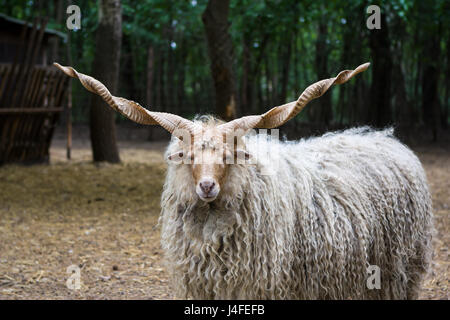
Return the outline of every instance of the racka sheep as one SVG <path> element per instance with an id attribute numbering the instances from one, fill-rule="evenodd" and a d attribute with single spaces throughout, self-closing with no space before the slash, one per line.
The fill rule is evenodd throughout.
<path id="1" fill-rule="evenodd" d="M 179 296 L 198 299 L 408 299 L 417 297 L 421 281 L 429 265 L 431 248 L 432 216 L 431 200 L 423 168 L 414 153 L 393 137 L 392 129 L 377 131 L 366 128 L 357 128 L 296 142 L 280 142 L 263 135 L 248 135 L 253 128 L 276 128 L 294 117 L 309 101 L 322 95 L 334 84 L 342 84 L 369 66 L 365 63 L 354 70 L 342 71 L 337 77 L 319 81 L 308 87 L 297 101 L 273 108 L 262 115 L 247 116 L 225 123 L 209 116 L 193 122 L 172 114 L 148 111 L 135 102 L 112 96 L 102 83 L 69 67 L 57 66 L 68 75 L 79 79 L 88 90 L 98 94 L 114 109 L 140 124 L 160 124 L 173 135 L 167 150 L 168 169 L 161 200 L 161 241 L 174 288 Z M 381 281 L 379 290 L 367 286 L 368 268 L 373 265 L 379 268 Z"/>

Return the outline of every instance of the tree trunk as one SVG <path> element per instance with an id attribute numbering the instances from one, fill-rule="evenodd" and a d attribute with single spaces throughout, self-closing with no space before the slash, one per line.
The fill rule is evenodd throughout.
<path id="1" fill-rule="evenodd" d="M 448 39 L 447 37 L 446 47 L 447 57 L 447 61 L 445 81 L 445 96 L 443 106 L 442 124 L 443 128 L 447 129 L 448 127 L 448 121 L 450 106 L 450 77 L 448 76 L 450 73 L 450 34 Z"/>
<path id="2" fill-rule="evenodd" d="M 235 81 L 233 69 L 233 62 L 232 43 L 230 35 L 228 32 L 229 22 L 228 24 L 229 0 L 209 0 L 206 10 L 203 13 L 202 18 L 205 28 L 211 65 L 211 70 L 215 88 L 215 94 L 216 112 L 223 119 L 228 121 L 236 117 L 236 98 Z"/>
<path id="3" fill-rule="evenodd" d="M 65 116 L 64 118 L 66 122 L 67 133 L 66 148 L 66 157 L 69 161 L 71 159 L 72 141 L 72 86 L 73 82 L 72 79 L 69 79 L 67 98 L 67 104 L 65 110 Z M 72 66 L 73 64 L 71 48 L 72 41 L 71 40 L 71 34 L 69 31 L 67 34 L 66 53 L 67 61 L 67 65 Z M 65 0 L 66 7 L 72 4 L 72 0 Z"/>
<path id="4" fill-rule="evenodd" d="M 347 115 L 348 106 L 349 84 L 339 86 L 338 91 L 339 89 L 339 98 L 337 108 L 337 113 L 339 117 L 338 123 L 340 127 L 343 123 Z M 354 43 L 352 42 L 353 38 L 353 34 L 348 31 L 344 31 L 343 38 L 343 42 L 340 60 L 343 66 L 350 66 L 351 58 L 351 50 Z"/>
<path id="5" fill-rule="evenodd" d="M 120 59 L 121 42 L 122 32 L 121 5 L 119 0 L 99 0 L 99 23 L 96 35 L 96 47 L 92 73 L 93 77 L 105 84 L 112 94 L 117 94 Z M 95 95 L 91 99 L 90 118 L 90 132 L 94 161 L 105 161 L 113 163 L 120 162 L 119 154 L 116 141 L 116 130 L 114 121 L 115 113 L 99 96 Z"/>
<path id="6" fill-rule="evenodd" d="M 266 87 L 265 94 L 265 99 L 262 98 L 264 98 L 263 94 L 261 94 L 261 98 L 258 104 L 259 110 L 258 108 L 258 113 L 260 113 L 264 105 L 271 105 L 273 104 L 275 99 L 273 99 L 274 93 L 274 80 L 272 75 L 272 71 L 269 59 L 269 56 L 266 56 L 264 63 L 266 85 L 264 86 Z M 262 83 L 258 82 L 260 87 L 262 86 Z M 262 92 L 262 87 L 258 89 Z"/>
<path id="7" fill-rule="evenodd" d="M 292 42 L 293 42 L 295 38 L 293 37 L 294 33 L 292 31 L 292 34 L 288 36 L 287 41 L 285 52 L 281 55 L 282 59 L 281 64 L 281 87 L 278 99 L 279 100 L 275 103 L 283 104 L 286 102 L 288 82 L 289 78 L 290 62 L 291 58 L 292 46 Z"/>
<path id="8" fill-rule="evenodd" d="M 175 71 L 175 57 L 174 50 L 171 46 L 172 41 L 172 31 L 169 32 L 170 36 L 167 47 L 168 55 L 167 73 L 166 92 L 166 101 L 167 105 L 164 106 L 164 110 L 176 114 L 178 113 L 176 102 L 176 98 L 175 77 L 174 79 Z"/>
<path id="9" fill-rule="evenodd" d="M 242 113 L 245 114 L 245 109 L 251 109 L 249 104 L 250 100 L 248 81 L 249 77 L 250 65 L 250 52 L 249 48 L 250 44 L 248 37 L 244 33 L 243 44 L 242 42 L 243 48 L 243 61 L 242 66 L 241 93 L 240 104 Z"/>
<path id="10" fill-rule="evenodd" d="M 369 43 L 371 49 L 373 62 L 371 95 L 370 103 L 371 117 L 370 122 L 377 127 L 383 127 L 388 125 L 391 120 L 391 81 L 392 59 L 389 45 L 390 44 L 387 21 L 384 12 L 381 16 L 381 29 L 376 29 L 370 30 Z"/>
<path id="11" fill-rule="evenodd" d="M 187 56 L 188 52 L 184 40 L 180 40 L 180 46 L 177 47 L 178 53 L 177 61 L 178 61 L 176 70 L 177 78 L 177 107 L 180 113 L 182 111 L 186 112 L 185 106 L 189 104 L 186 100 L 185 87 L 185 76 L 186 72 Z"/>
<path id="12" fill-rule="evenodd" d="M 437 141 L 439 126 L 439 111 L 440 107 L 439 105 L 438 88 L 439 70 L 437 66 L 439 59 L 440 52 L 439 39 L 438 35 L 428 35 L 428 39 L 426 41 L 424 52 L 424 57 L 433 57 L 433 59 L 429 58 L 426 65 L 425 64 L 422 80 L 422 105 L 423 117 L 424 123 L 432 130 L 433 141 Z"/>
<path id="13" fill-rule="evenodd" d="M 319 23 L 317 42 L 316 40 L 315 66 L 318 78 L 317 80 L 325 79 L 330 77 L 327 69 L 328 55 L 329 50 L 326 42 L 328 34 L 328 29 L 327 22 L 324 20 Z M 313 116 L 313 121 L 322 126 L 327 126 L 330 124 L 332 116 L 331 99 L 331 95 L 329 91 L 319 100 L 315 102 L 315 107 L 314 105 L 310 108 Z"/>
<path id="14" fill-rule="evenodd" d="M 149 45 L 147 51 L 147 61 L 146 84 L 146 108 L 150 108 L 148 109 L 153 110 L 153 88 L 154 66 L 154 50 L 152 45 Z M 149 126 L 149 133 L 148 140 L 153 140 L 153 126 Z"/>
<path id="15" fill-rule="evenodd" d="M 153 46 L 149 45 L 148 47 L 147 54 L 147 69 L 146 90 L 146 106 L 151 109 L 153 104 L 153 88 L 154 66 L 154 51 Z"/>
<path id="16" fill-rule="evenodd" d="M 160 50 L 158 50 L 159 61 L 157 71 L 156 94 L 157 92 L 156 102 L 155 106 L 157 110 L 160 110 L 161 106 L 165 103 L 164 88 L 164 68 L 165 62 L 164 55 L 165 57 L 164 49 Z"/>
<path id="17" fill-rule="evenodd" d="M 279 76 L 277 68 L 279 63 L 277 59 L 280 55 L 281 57 L 280 50 L 278 50 L 278 53 L 272 61 L 274 62 L 272 63 L 269 55 L 267 60 L 267 66 L 273 67 L 269 70 L 271 70 L 271 91 L 270 102 L 266 102 L 265 105 L 278 105 L 278 100 L 277 102 L 278 94 L 278 82 Z M 259 107 L 264 108 L 264 104 Z"/>
<path id="18" fill-rule="evenodd" d="M 401 136 L 408 138 L 412 128 L 411 104 L 407 96 L 405 74 L 403 70 L 404 53 L 403 46 L 403 42 L 397 39 L 397 41 L 393 41 L 393 67 L 392 78 L 394 103 L 393 106 L 395 114 L 394 119 L 398 126 L 398 130 Z M 393 21 L 393 25 L 395 28 L 395 33 L 397 34 L 397 38 L 401 39 L 405 37 L 406 33 L 406 25 L 403 19 L 395 17 Z"/>
<path id="19" fill-rule="evenodd" d="M 406 132 L 411 129 L 412 124 L 411 119 L 410 103 L 408 99 L 406 91 L 406 87 L 404 73 L 401 67 L 400 60 L 394 67 L 394 73 L 396 76 L 396 83 L 394 97 L 396 112 L 396 120 L 398 123 L 401 131 Z"/>
<path id="20" fill-rule="evenodd" d="M 255 94 L 256 94 L 255 100 L 256 104 L 256 114 L 260 114 L 266 111 L 264 111 L 264 109 L 265 105 L 269 103 L 268 100 L 264 101 L 264 99 L 262 90 L 263 84 L 261 73 L 260 72 L 255 80 L 256 84 L 256 90 Z M 269 99 L 270 95 L 266 98 Z"/>
<path id="21" fill-rule="evenodd" d="M 258 49 L 259 54 L 255 57 L 257 58 L 251 61 L 255 61 L 251 69 L 252 71 L 249 76 L 249 87 L 251 94 L 250 98 L 252 102 L 252 113 L 258 114 L 266 111 L 264 107 L 268 107 L 263 104 L 261 85 L 262 87 L 262 83 L 261 79 L 263 71 L 263 58 L 268 56 L 266 52 L 269 42 L 270 36 L 270 32 L 263 33 L 261 44 Z"/>
<path id="22" fill-rule="evenodd" d="M 60 25 L 62 21 L 63 13 L 63 0 L 58 0 L 54 2 L 56 7 L 55 10 L 55 20 L 58 25 Z M 52 41 L 52 46 L 51 63 L 55 61 L 59 61 L 59 41 L 59 37 L 55 37 Z"/>
<path id="23" fill-rule="evenodd" d="M 127 52 L 128 50 L 131 64 L 131 68 L 126 68 L 128 74 L 125 78 L 132 82 L 130 88 L 131 97 L 137 101 L 145 101 L 144 93 L 145 87 L 144 89 L 143 73 L 140 66 L 139 59 L 138 49 L 140 45 L 136 39 L 130 36 L 123 38 L 122 44 L 123 52 Z M 126 50 L 125 48 L 125 38 L 129 44 Z"/>
<path id="24" fill-rule="evenodd" d="M 299 69 L 300 67 L 298 63 L 298 56 L 297 52 L 302 52 L 297 50 L 298 38 L 299 37 L 298 32 L 295 32 L 294 37 L 294 91 L 294 96 L 296 99 L 298 90 L 300 90 L 299 86 L 300 82 L 300 78 Z M 300 41 L 304 41 L 301 38 L 300 36 Z"/>
<path id="25" fill-rule="evenodd" d="M 413 122 L 415 123 L 419 123 L 420 121 L 420 114 L 421 104 L 420 106 L 421 101 L 421 97 L 419 87 L 420 89 L 420 84 L 422 76 L 423 70 L 422 66 L 422 62 L 420 58 L 420 54 L 417 54 L 417 66 L 416 68 L 417 70 L 414 82 L 414 91 L 413 100 L 415 108 L 414 107 L 413 114 Z"/>
<path id="26" fill-rule="evenodd" d="M 419 2 L 419 8 L 420 12 L 424 17 L 422 20 L 422 29 L 424 31 L 422 38 L 422 54 L 421 59 L 423 63 L 423 71 L 421 80 L 422 96 L 421 104 L 423 120 L 426 126 L 431 129 L 433 141 L 437 141 L 438 136 L 438 132 L 440 128 L 440 104 L 438 92 L 438 87 L 441 65 L 440 41 L 442 28 L 435 10 L 437 3 L 436 1 L 428 1 L 427 3 Z"/>

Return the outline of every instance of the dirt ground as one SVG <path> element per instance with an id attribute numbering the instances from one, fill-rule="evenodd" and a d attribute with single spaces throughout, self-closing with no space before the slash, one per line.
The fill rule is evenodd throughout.
<path id="1" fill-rule="evenodd" d="M 64 140 L 55 139 L 51 151 L 51 164 L 25 167 L 13 165 L 0 167 L 0 299 L 175 299 L 169 286 L 167 276 L 162 263 L 158 229 L 159 202 L 165 171 L 162 153 L 165 143 L 120 143 L 122 163 L 115 165 L 104 164 L 96 165 L 90 162 L 91 156 L 89 145 L 85 140 L 75 142 L 70 163 L 65 158 Z M 448 247 L 450 240 L 449 228 L 450 200 L 450 151 L 437 147 L 416 148 L 416 150 L 425 167 L 432 192 L 437 233 L 434 242 L 434 261 L 421 293 L 421 299 L 449 299 L 449 254 Z M 79 267 L 81 279 L 81 289 L 68 289 L 66 283 L 71 274 L 67 269 L 71 266 Z"/>

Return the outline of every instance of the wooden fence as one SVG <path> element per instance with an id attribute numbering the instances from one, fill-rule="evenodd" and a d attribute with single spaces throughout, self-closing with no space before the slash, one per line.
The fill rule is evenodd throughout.
<path id="1" fill-rule="evenodd" d="M 14 99 L 13 103 L 0 103 L 0 164 L 15 162 L 29 163 L 46 162 L 49 158 L 49 148 L 53 131 L 60 112 L 63 110 L 63 104 L 67 90 L 68 77 L 52 67 L 35 66 L 28 75 L 29 79 L 27 86 L 18 91 L 5 94 L 4 90 L 8 82 L 13 76 L 11 69 L 13 65 L 0 65 L 0 99 Z"/>
<path id="2" fill-rule="evenodd" d="M 66 98 L 69 78 L 52 66 L 40 66 L 35 64 L 36 57 L 41 47 L 42 37 L 46 23 L 42 22 L 39 29 L 36 20 L 32 28 L 25 26 L 22 34 L 23 46 L 16 55 L 15 63 L 9 64 L 0 64 L 0 165 L 7 163 L 32 163 L 47 162 L 49 158 L 49 149 L 54 128 Z"/>

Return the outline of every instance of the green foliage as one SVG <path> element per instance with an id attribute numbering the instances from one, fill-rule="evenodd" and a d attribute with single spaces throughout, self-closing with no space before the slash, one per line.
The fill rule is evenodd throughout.
<path id="1" fill-rule="evenodd" d="M 234 58 L 239 96 L 242 96 L 243 76 L 247 76 L 251 90 L 251 106 L 241 106 L 241 113 L 261 112 L 274 104 L 280 104 L 296 98 L 311 82 L 318 80 L 316 60 L 319 55 L 326 55 L 328 76 L 333 76 L 342 69 L 351 68 L 372 59 L 368 41 L 370 31 L 366 27 L 367 5 L 378 4 L 387 18 L 394 64 L 400 65 L 405 74 L 405 88 L 409 101 L 419 101 L 421 92 L 417 85 L 417 80 L 420 75 L 418 65 L 420 60 L 432 60 L 448 68 L 449 62 L 447 56 L 450 34 L 447 27 L 450 21 L 449 2 L 445 0 L 421 1 L 404 0 L 382 1 L 355 0 L 347 1 L 305 0 L 230 0 L 230 32 L 234 47 Z M 150 46 L 154 49 L 154 68 L 152 109 L 173 112 L 192 117 L 195 113 L 214 112 L 213 91 L 203 24 L 201 18 L 208 0 L 148 0 L 142 1 L 122 0 L 123 16 L 123 31 L 120 88 L 119 94 L 136 100 L 144 104 L 146 100 L 147 58 Z M 98 22 L 98 3 L 94 0 L 75 1 L 82 11 L 81 30 L 71 31 L 71 53 L 74 66 L 84 73 L 90 73 L 95 51 L 95 33 Z M 0 0 L 0 12 L 21 19 L 28 20 L 37 15 L 46 15 L 50 18 L 48 27 L 66 32 L 65 23 L 56 23 L 56 1 L 43 1 L 39 7 L 36 0 Z M 73 95 L 75 120 L 86 120 L 89 95 L 76 84 Z M 342 91 L 334 90 L 332 95 L 334 122 L 349 123 L 355 120 L 350 111 L 339 105 Z M 441 57 L 426 57 L 422 55 L 426 39 L 437 32 L 441 35 Z M 318 25 L 323 23 L 326 27 L 324 52 L 316 52 L 319 38 Z M 283 96 L 281 82 L 287 59 L 287 93 Z M 448 89 L 447 79 L 439 87 L 443 108 L 449 105 L 444 99 L 444 91 Z M 370 71 L 362 76 L 366 95 L 371 83 Z M 356 89 L 353 81 L 349 85 L 350 102 Z M 249 59 L 248 70 L 244 70 L 245 56 Z M 418 104 L 413 104 L 413 108 L 419 108 Z"/>

